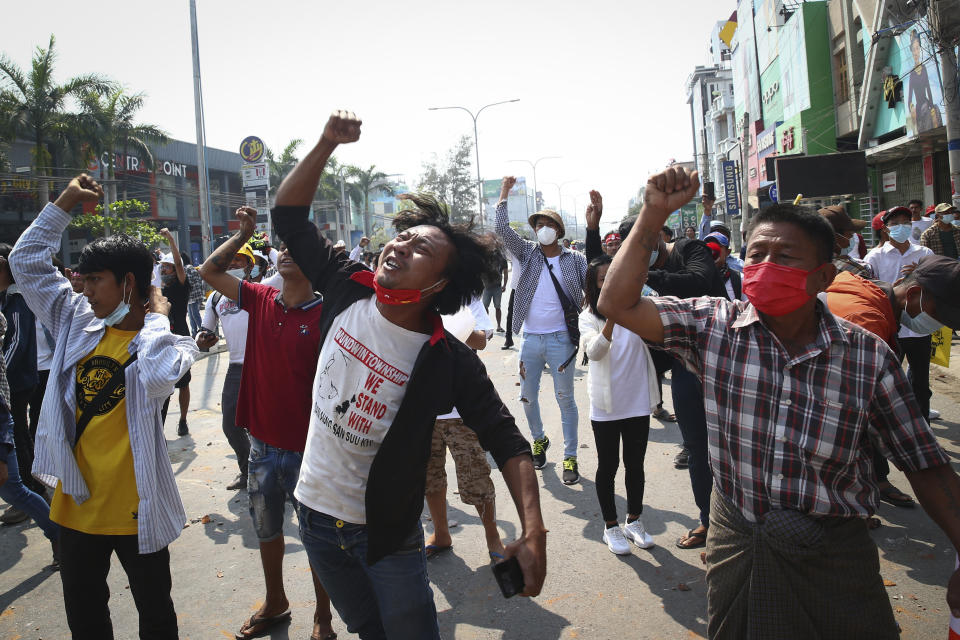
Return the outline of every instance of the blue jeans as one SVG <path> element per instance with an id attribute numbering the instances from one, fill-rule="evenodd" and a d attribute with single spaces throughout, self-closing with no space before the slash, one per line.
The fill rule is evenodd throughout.
<path id="1" fill-rule="evenodd" d="M 713 485 L 713 479 L 709 461 L 708 436 L 702 385 L 697 376 L 685 368 L 679 361 L 675 361 L 671 371 L 671 387 L 675 413 L 682 437 L 684 446 L 689 452 L 688 470 L 695 501 L 700 513 L 700 522 L 704 526 L 709 528 L 710 497 Z"/>
<path id="2" fill-rule="evenodd" d="M 1 460 L 6 463 L 8 476 L 6 483 L 0 489 L 0 498 L 20 510 L 28 514 L 40 527 L 47 538 L 52 541 L 59 539 L 59 526 L 49 518 L 50 507 L 42 497 L 24 485 L 20 474 L 15 447 Z M 13 429 L 13 422 L 11 414 L 0 408 L 0 420 L 9 424 L 0 430 Z"/>
<path id="3" fill-rule="evenodd" d="M 190 302 L 188 305 L 188 319 L 190 324 L 192 336 L 196 336 L 198 330 L 201 326 L 202 322 L 199 307 L 199 302 Z"/>
<path id="4" fill-rule="evenodd" d="M 260 542 L 268 542 L 282 535 L 285 504 L 288 499 L 297 510 L 297 503 L 293 494 L 298 480 L 303 453 L 281 449 L 265 443 L 250 435 L 248 482 L 247 490 L 250 504 L 250 511 L 256 533 Z"/>
<path id="5" fill-rule="evenodd" d="M 521 398 L 529 428 L 534 439 L 544 438 L 544 430 L 540 413 L 539 398 L 541 376 L 545 365 L 549 365 L 553 380 L 555 396 L 561 412 L 561 422 L 564 439 L 564 457 L 576 457 L 578 445 L 578 411 L 574 394 L 575 359 L 569 363 L 562 373 L 557 373 L 557 368 L 569 358 L 574 348 L 566 331 L 545 334 L 532 334 L 524 332 L 520 356 L 520 361 L 525 371 L 525 376 L 522 381 Z"/>
<path id="6" fill-rule="evenodd" d="M 399 550 L 371 565 L 367 563 L 367 527 L 338 520 L 300 504 L 300 534 L 311 565 L 348 630 L 364 639 L 416 640 L 440 638 L 433 594 L 428 582 L 422 530 L 418 523 Z"/>

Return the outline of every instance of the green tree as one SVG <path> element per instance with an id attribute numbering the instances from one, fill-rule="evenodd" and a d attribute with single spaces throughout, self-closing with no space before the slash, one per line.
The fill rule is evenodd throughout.
<path id="1" fill-rule="evenodd" d="M 139 238 L 149 247 L 154 247 L 162 243 L 163 239 L 153 223 L 138 218 L 149 214 L 150 206 L 146 203 L 135 199 L 131 199 L 96 206 L 96 214 L 74 216 L 70 223 L 71 228 L 87 230 L 93 237 L 100 237 L 116 233 L 123 233 Z"/>
<path id="2" fill-rule="evenodd" d="M 302 139 L 297 138 L 290 141 L 284 148 L 279 157 L 275 157 L 274 153 L 269 146 L 265 150 L 265 155 L 270 175 L 270 195 L 275 195 L 277 188 L 284 178 L 289 174 L 299 161 L 299 159 L 296 154 L 298 149 L 303 143 Z"/>
<path id="3" fill-rule="evenodd" d="M 59 164 L 54 152 L 62 152 L 75 137 L 73 133 L 78 123 L 75 114 L 69 114 L 65 108 L 68 97 L 80 97 L 89 92 L 104 94 L 112 88 L 112 83 L 100 75 L 88 74 L 74 77 L 59 85 L 54 79 L 54 68 L 56 60 L 55 37 L 51 35 L 47 49 L 37 47 L 33 55 L 30 70 L 26 73 L 5 54 L 0 54 L 0 80 L 6 80 L 6 85 L 0 92 L 0 113 L 3 117 L 0 132 L 6 140 L 12 140 L 20 137 L 31 141 L 34 168 L 38 174 L 45 175 L 50 167 Z M 49 200 L 49 188 L 46 181 L 41 180 L 41 202 Z"/>
<path id="4" fill-rule="evenodd" d="M 533 240 L 531 229 L 527 223 L 516 221 L 510 221 L 509 226 L 513 229 L 522 237 L 526 239 Z"/>
<path id="5" fill-rule="evenodd" d="M 391 197 L 397 193 L 395 189 L 388 181 L 388 174 L 376 169 L 376 165 L 372 165 L 365 170 L 354 167 L 351 172 L 362 199 L 362 208 L 364 224 L 364 234 L 369 237 L 372 232 L 372 213 L 369 206 L 370 194 L 380 190 Z"/>
<path id="6" fill-rule="evenodd" d="M 115 157 L 118 150 L 124 159 L 133 151 L 143 160 L 148 168 L 153 168 L 154 162 L 151 145 L 165 145 L 168 140 L 168 134 L 157 125 L 140 123 L 135 123 L 137 113 L 144 105 L 145 97 L 143 93 L 129 94 L 122 88 L 117 88 L 105 95 L 92 91 L 85 93 L 81 101 L 84 134 L 89 138 L 89 144 L 94 148 L 107 152 L 111 162 L 105 167 L 108 179 L 112 181 L 116 179 Z M 116 184 L 112 185 L 110 201 L 117 201 Z M 127 200 L 127 183 L 124 179 L 123 200 Z"/>
<path id="7" fill-rule="evenodd" d="M 462 136 L 459 140 L 448 152 L 444 162 L 436 160 L 425 163 L 418 184 L 418 189 L 435 193 L 449 205 L 451 221 L 464 222 L 476 213 L 476 183 L 472 176 L 472 165 L 471 158 L 473 144 L 469 136 Z"/>

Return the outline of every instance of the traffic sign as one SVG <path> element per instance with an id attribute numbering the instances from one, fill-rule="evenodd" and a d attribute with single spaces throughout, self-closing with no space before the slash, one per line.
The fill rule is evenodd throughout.
<path id="1" fill-rule="evenodd" d="M 769 197 L 773 203 L 778 203 L 778 194 L 776 184 L 774 184 L 769 187 Z"/>

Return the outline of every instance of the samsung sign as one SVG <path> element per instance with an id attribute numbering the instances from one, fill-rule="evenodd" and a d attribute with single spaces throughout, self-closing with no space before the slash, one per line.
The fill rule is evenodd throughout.
<path id="1" fill-rule="evenodd" d="M 740 213 L 740 207 L 737 180 L 737 170 L 735 161 L 722 161 L 722 168 L 726 211 L 728 215 L 734 215 Z"/>

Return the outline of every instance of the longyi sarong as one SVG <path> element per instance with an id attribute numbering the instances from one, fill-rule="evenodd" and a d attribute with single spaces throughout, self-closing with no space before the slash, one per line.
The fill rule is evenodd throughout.
<path id="1" fill-rule="evenodd" d="M 880 576 L 878 552 L 862 518 L 811 517 L 795 511 L 774 511 L 766 514 L 761 523 L 750 523 L 715 487 L 711 501 L 710 525 L 707 543 L 708 633 L 712 640 L 868 639 L 873 640 L 896 640 L 899 636 L 890 603 Z"/>

